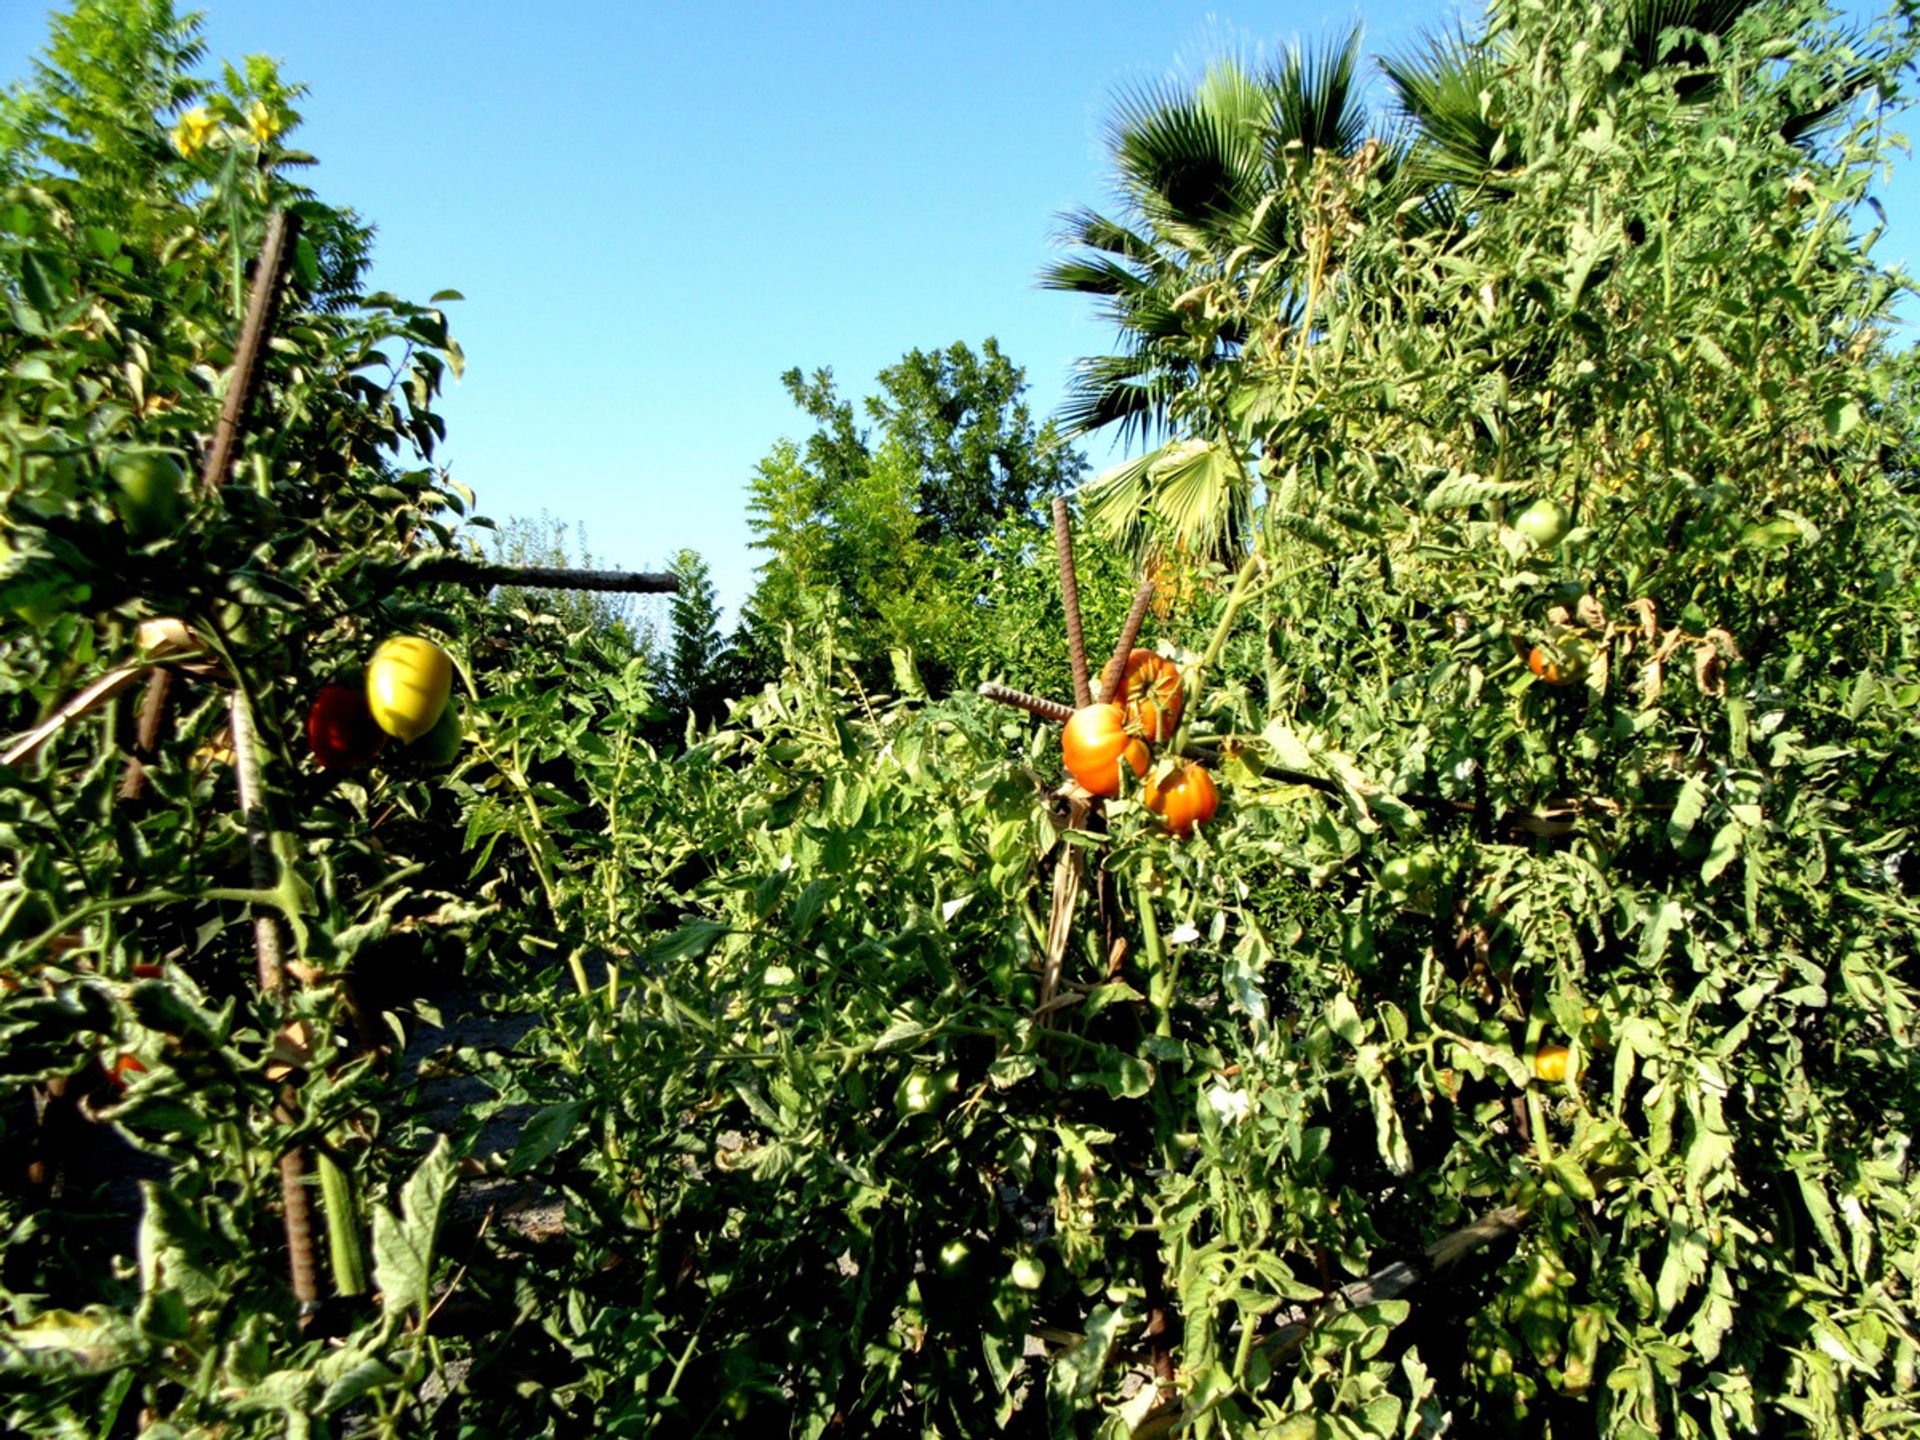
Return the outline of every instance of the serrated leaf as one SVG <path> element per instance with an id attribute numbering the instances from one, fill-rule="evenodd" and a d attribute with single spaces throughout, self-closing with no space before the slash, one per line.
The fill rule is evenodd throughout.
<path id="1" fill-rule="evenodd" d="M 572 1138 L 584 1108 L 584 1101 L 568 1101 L 542 1108 L 529 1118 L 518 1138 L 508 1165 L 509 1173 L 521 1174 L 535 1169 L 546 1161 Z"/>
<path id="2" fill-rule="evenodd" d="M 1717 831 L 1711 843 L 1708 856 L 1702 863 L 1700 872 L 1703 883 L 1710 885 L 1719 877 L 1738 855 L 1743 844 L 1744 828 L 1738 821 L 1730 820 Z"/>
<path id="3" fill-rule="evenodd" d="M 429 1300 L 434 1246 L 443 1206 L 452 1189 L 456 1173 L 451 1144 L 443 1135 L 402 1188 L 398 1213 L 377 1205 L 373 1213 L 374 1279 L 382 1297 L 383 1314 L 390 1323 L 402 1320 L 411 1309 L 424 1314 Z"/>
<path id="4" fill-rule="evenodd" d="M 1422 508 L 1429 513 L 1468 507 L 1521 492 L 1528 487 L 1518 482 L 1493 480 L 1471 472 L 1449 472 L 1423 497 Z"/>
<path id="5" fill-rule="evenodd" d="M 1667 833 L 1670 842 L 1677 848 L 1685 843 L 1704 811 L 1709 797 L 1708 787 L 1699 776 L 1690 776 L 1683 784 L 1667 823 Z"/>

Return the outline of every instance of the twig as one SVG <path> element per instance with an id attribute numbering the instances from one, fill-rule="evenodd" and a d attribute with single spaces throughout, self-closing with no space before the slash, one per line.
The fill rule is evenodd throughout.
<path id="1" fill-rule="evenodd" d="M 1050 1028 L 1056 1008 L 1052 1004 L 1063 973 L 1064 958 L 1071 936 L 1073 911 L 1081 888 L 1082 860 L 1081 846 L 1062 842 L 1056 863 L 1046 941 L 1045 964 L 1035 1016 L 1037 1025 Z M 1074 799 L 1069 802 L 1068 830 L 1086 829 L 1093 804 L 1090 800 Z"/>
<path id="2" fill-rule="evenodd" d="M 1052 517 L 1060 570 L 1061 584 L 1074 686 L 1076 706 L 1085 707 L 1093 703 L 1075 570 L 1068 504 L 1065 498 L 1057 496 L 1053 500 Z"/>
<path id="3" fill-rule="evenodd" d="M 147 682 L 138 717 L 133 754 L 127 758 L 117 796 L 123 800 L 136 800 L 143 791 L 145 783 L 145 762 L 157 755 L 160 730 L 171 685 L 171 673 L 163 667 L 155 667 L 148 672 Z"/>
<path id="4" fill-rule="evenodd" d="M 1528 1217 L 1526 1211 L 1517 1207 L 1503 1207 L 1433 1243 L 1417 1260 L 1396 1262 L 1340 1289 L 1317 1307 L 1315 1315 L 1302 1322 L 1281 1327 L 1265 1344 L 1269 1352 L 1282 1352 L 1296 1347 L 1320 1317 L 1398 1297 L 1435 1273 L 1447 1269 L 1496 1240 L 1521 1229 Z"/>
<path id="5" fill-rule="evenodd" d="M 1072 717 L 1074 710 L 1072 706 L 988 681 L 979 686 L 977 693 L 988 699 L 1024 710 L 1057 723 L 1063 723 Z"/>
<path id="6" fill-rule="evenodd" d="M 1155 589 L 1152 579 L 1143 579 L 1137 589 L 1114 652 L 1102 676 L 1097 697 L 1101 700 L 1110 700 L 1117 692 L 1123 678 L 1127 661 L 1136 642 Z"/>
<path id="7" fill-rule="evenodd" d="M 272 852 L 271 827 L 265 807 L 259 745 L 250 706 L 243 690 L 236 688 L 229 706 L 238 794 L 247 840 L 252 886 L 257 890 L 271 890 L 278 884 L 277 864 Z M 285 991 L 285 967 L 279 932 L 270 911 L 259 910 L 254 919 L 258 983 L 263 994 L 277 998 Z"/>

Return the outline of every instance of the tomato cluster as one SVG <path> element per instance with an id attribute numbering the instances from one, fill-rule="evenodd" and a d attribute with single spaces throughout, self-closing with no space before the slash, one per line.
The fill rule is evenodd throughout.
<path id="1" fill-rule="evenodd" d="M 305 727 L 310 751 L 321 770 L 349 769 L 367 763 L 381 753 L 390 737 L 404 743 L 407 754 L 432 768 L 450 763 L 458 753 L 462 735 L 458 710 L 451 704 L 452 660 L 439 646 L 419 636 L 398 636 L 384 641 L 375 651 L 361 684 L 332 683 L 321 687 L 309 711 Z"/>
<path id="2" fill-rule="evenodd" d="M 1080 708 L 1067 722 L 1062 737 L 1064 765 L 1077 783 L 1094 796 L 1111 799 L 1120 793 L 1123 764 L 1146 783 L 1141 798 L 1174 835 L 1186 835 L 1213 817 L 1219 795 L 1209 771 L 1194 762 L 1179 760 L 1170 774 L 1148 774 L 1152 759 L 1150 745 L 1170 740 L 1177 730 L 1184 704 L 1181 676 L 1173 662 L 1147 649 L 1134 649 L 1128 657 L 1115 700 Z"/>

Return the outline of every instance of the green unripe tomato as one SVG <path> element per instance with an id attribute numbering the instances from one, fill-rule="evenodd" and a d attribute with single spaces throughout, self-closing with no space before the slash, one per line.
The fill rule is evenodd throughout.
<path id="1" fill-rule="evenodd" d="M 1381 881 L 1389 894 L 1398 897 L 1425 899 L 1431 892 L 1440 872 L 1440 854 L 1433 846 L 1422 846 L 1408 854 L 1386 861 L 1381 870 Z"/>
<path id="2" fill-rule="evenodd" d="M 896 1108 L 901 1115 L 908 1116 L 932 1113 L 943 1107 L 959 1089 L 959 1075 L 956 1069 L 948 1068 L 937 1071 L 917 1067 L 901 1080 L 895 1096 Z"/>
<path id="3" fill-rule="evenodd" d="M 174 457 L 162 451 L 130 450 L 116 453 L 108 462 L 108 471 L 116 486 L 114 505 L 131 539 L 143 545 L 177 531 L 185 513 L 186 472 Z"/>
<path id="4" fill-rule="evenodd" d="M 1043 1262 L 1032 1256 L 1020 1256 L 1015 1259 L 1010 1270 L 1010 1280 L 1016 1288 L 1027 1291 L 1038 1291 L 1044 1283 L 1047 1269 Z"/>
<path id="5" fill-rule="evenodd" d="M 464 740 L 464 729 L 459 706 L 449 700 L 432 729 L 406 747 L 405 754 L 430 769 L 441 769 L 453 764 L 459 756 Z"/>
<path id="6" fill-rule="evenodd" d="M 1552 499 L 1540 498 L 1528 505 L 1513 521 L 1514 529 L 1540 550 L 1552 550 L 1564 539 L 1571 526 L 1571 515 L 1567 509 Z"/>

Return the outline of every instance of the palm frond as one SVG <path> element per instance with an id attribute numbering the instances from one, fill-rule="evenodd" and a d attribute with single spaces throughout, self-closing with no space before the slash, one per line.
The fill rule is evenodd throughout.
<path id="1" fill-rule="evenodd" d="M 1082 208 L 1062 213 L 1058 218 L 1060 228 L 1056 233 L 1063 242 L 1101 251 L 1144 264 L 1155 262 L 1159 257 L 1152 242 L 1120 222 L 1089 209 Z"/>
<path id="2" fill-rule="evenodd" d="M 1120 296 L 1132 293 L 1148 284 L 1138 273 L 1119 261 L 1100 255 L 1071 256 L 1042 268 L 1038 281 L 1040 288 L 1075 293 L 1108 296 Z"/>
<path id="3" fill-rule="evenodd" d="M 1136 556 L 1143 550 L 1147 533 L 1145 523 L 1148 502 L 1147 473 L 1165 452 L 1165 447 L 1160 447 L 1102 472 L 1078 491 L 1088 522 L 1111 543 L 1126 553 Z"/>
<path id="4" fill-rule="evenodd" d="M 1234 455 L 1224 446 L 1211 440 L 1189 439 L 1165 448 L 1146 470 L 1144 480 L 1149 504 L 1169 528 L 1176 543 L 1194 554 L 1214 554 L 1228 537 L 1243 532 L 1250 502 L 1243 472 Z"/>
<path id="5" fill-rule="evenodd" d="M 1151 444 L 1165 432 L 1170 404 L 1191 380 L 1191 368 L 1168 364 L 1161 358 L 1134 353 L 1082 359 L 1070 376 L 1057 418 L 1068 434 L 1086 434 L 1117 424 L 1123 443 Z"/>
<path id="6" fill-rule="evenodd" d="M 1342 40 L 1330 41 L 1315 51 L 1293 46 L 1271 86 L 1274 102 L 1270 123 L 1274 140 L 1282 150 L 1297 144 L 1310 156 L 1318 150 L 1351 155 L 1364 141 L 1368 122 L 1355 85 L 1361 47 L 1362 30 L 1356 23 Z"/>
<path id="7" fill-rule="evenodd" d="M 1383 57 L 1379 63 L 1414 138 L 1407 161 L 1409 177 L 1429 185 L 1476 185 L 1492 172 L 1503 129 L 1497 116 L 1488 113 L 1484 97 L 1491 92 L 1500 66 L 1488 48 L 1460 29 L 1425 34 L 1411 54 Z"/>

